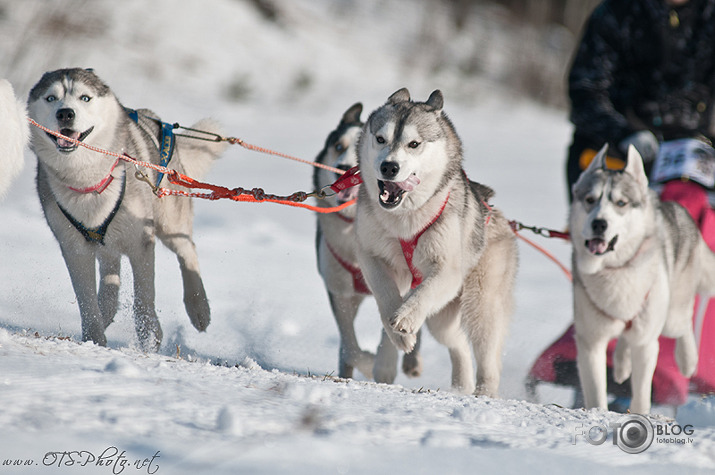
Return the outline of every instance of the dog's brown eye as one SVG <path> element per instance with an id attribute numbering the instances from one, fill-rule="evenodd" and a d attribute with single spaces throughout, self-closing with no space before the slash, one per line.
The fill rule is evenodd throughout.
<path id="1" fill-rule="evenodd" d="M 376 140 L 378 144 L 384 144 L 386 141 L 384 137 L 380 136 L 376 136 Z"/>
<path id="2" fill-rule="evenodd" d="M 596 201 L 594 197 L 588 196 L 590 197 L 586 197 L 584 201 L 585 201 L 585 203 L 590 205 L 595 203 L 595 201 Z"/>
<path id="3" fill-rule="evenodd" d="M 420 144 L 419 142 L 412 140 L 414 141 L 412 141 L 408 143 L 408 147 L 412 149 L 416 149 Z"/>

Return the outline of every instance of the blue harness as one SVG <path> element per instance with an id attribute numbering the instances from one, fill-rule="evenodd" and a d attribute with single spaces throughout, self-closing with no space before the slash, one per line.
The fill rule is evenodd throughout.
<path id="1" fill-rule="evenodd" d="M 175 134 L 172 132 L 176 125 L 160 121 L 161 120 L 141 114 L 142 116 L 157 123 L 160 127 L 159 146 L 160 160 L 159 164 L 163 167 L 167 167 L 173 155 L 175 144 Z M 127 108 L 125 106 L 125 110 L 130 118 L 139 125 L 139 112 L 133 109 Z M 158 189 L 165 173 L 158 173 L 157 179 L 155 185 Z"/>

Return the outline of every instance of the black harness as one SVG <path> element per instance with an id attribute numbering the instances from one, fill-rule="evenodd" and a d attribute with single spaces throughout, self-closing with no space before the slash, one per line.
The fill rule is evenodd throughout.
<path id="1" fill-rule="evenodd" d="M 68 220 L 82 235 L 89 243 L 97 243 L 104 245 L 104 239 L 109 225 L 116 215 L 123 201 L 126 189 L 126 171 L 125 171 L 122 178 L 122 183 L 121 192 L 118 200 L 113 209 L 103 223 L 102 223 L 97 227 L 89 228 L 75 218 L 57 202 L 59 208 Z"/>

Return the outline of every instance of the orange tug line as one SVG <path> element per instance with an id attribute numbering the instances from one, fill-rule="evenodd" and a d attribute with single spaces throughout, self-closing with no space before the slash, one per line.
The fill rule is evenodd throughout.
<path id="1" fill-rule="evenodd" d="M 245 190 L 241 188 L 231 189 L 224 187 L 201 182 L 190 177 L 181 174 L 170 168 L 138 160 L 126 154 L 120 154 L 89 145 L 75 139 L 68 137 L 41 125 L 29 117 L 28 121 L 34 126 L 46 132 L 69 141 L 93 151 L 125 161 L 139 167 L 149 168 L 164 174 L 171 183 L 189 188 L 209 189 L 212 193 L 200 193 L 164 188 L 154 188 L 155 195 L 160 198 L 167 196 L 181 196 L 213 200 L 222 199 L 229 199 L 240 202 L 260 203 L 265 202 L 275 203 L 294 207 L 303 208 L 320 213 L 329 213 L 338 212 L 354 204 L 357 200 L 352 200 L 335 207 L 320 207 L 303 203 L 308 197 L 314 195 L 303 192 L 297 192 L 283 199 L 274 195 L 267 194 L 260 188 Z M 228 142 L 238 144 L 248 149 L 268 153 L 287 158 L 291 157 L 277 152 L 264 152 L 264 149 L 247 144 L 239 139 L 232 139 Z M 301 159 L 295 159 L 302 162 L 311 163 Z M 344 171 L 335 169 L 338 174 Z"/>

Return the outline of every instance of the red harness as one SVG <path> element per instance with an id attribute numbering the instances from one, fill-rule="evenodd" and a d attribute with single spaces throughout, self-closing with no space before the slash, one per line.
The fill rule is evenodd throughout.
<path id="1" fill-rule="evenodd" d="M 413 263 L 414 252 L 418 244 L 419 238 L 438 220 L 445 208 L 449 199 L 449 193 L 447 197 L 435 217 L 421 230 L 412 238 L 408 240 L 402 239 L 399 240 L 407 265 L 412 275 L 412 279 L 411 288 L 414 289 L 422 283 L 424 277 L 422 273 Z M 334 184 L 330 185 L 331 190 L 337 193 L 353 186 L 356 186 L 362 183 L 362 179 L 359 173 L 359 169 L 357 166 L 350 169 L 337 180 Z M 331 248 L 331 251 L 336 258 L 353 276 L 357 291 L 357 285 L 356 275 L 350 268 L 359 273 L 360 280 L 364 283 L 360 270 L 348 264 L 351 268 L 347 267 Z M 492 209 L 485 203 L 484 203 L 490 213 Z M 486 219 L 488 224 L 491 212 Z"/>
<path id="2" fill-rule="evenodd" d="M 328 249 L 337 261 L 345 270 L 351 274 L 353 281 L 353 287 L 356 292 L 361 294 L 370 295 L 371 293 L 365 281 L 361 269 L 343 259 L 334 249 L 326 239 L 326 244 Z"/>
<path id="3" fill-rule="evenodd" d="M 408 240 L 400 239 L 399 241 L 408 267 L 412 275 L 412 279 L 411 288 L 414 289 L 422 283 L 424 277 L 422 273 L 413 263 L 414 252 L 418 244 L 419 238 L 438 220 L 445 208 L 449 199 L 449 192 L 447 197 L 435 217 L 421 230 L 412 238 Z"/>
<path id="4" fill-rule="evenodd" d="M 80 193 L 85 194 L 95 192 L 100 194 L 110 185 L 114 178 L 112 174 L 119 162 L 119 157 L 112 166 L 108 174 L 98 183 L 90 187 L 85 188 L 81 188 L 67 187 L 71 190 Z"/>

